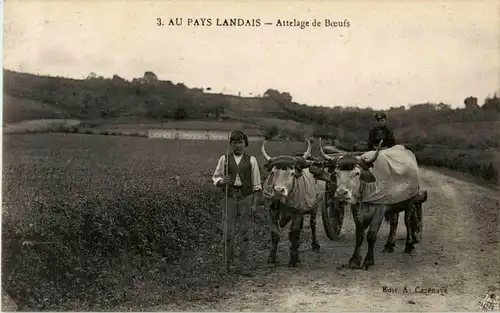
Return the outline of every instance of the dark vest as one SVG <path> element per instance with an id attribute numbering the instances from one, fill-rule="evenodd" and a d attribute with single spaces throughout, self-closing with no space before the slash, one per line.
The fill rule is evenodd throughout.
<path id="1" fill-rule="evenodd" d="M 252 175 L 250 159 L 250 156 L 245 153 L 244 152 L 241 160 L 237 166 L 233 153 L 228 155 L 228 173 L 231 179 L 229 185 L 229 189 L 233 189 L 232 188 L 236 179 L 237 174 L 238 174 L 242 184 L 241 186 L 243 190 L 242 191 L 245 196 L 253 193 L 253 184 L 251 175 Z"/>
<path id="2" fill-rule="evenodd" d="M 392 147 L 394 143 L 388 141 L 390 136 L 391 131 L 388 127 L 384 125 L 385 126 L 377 126 L 372 129 L 371 140 L 371 144 L 375 147 L 377 146 L 380 141 L 380 140 L 384 140 L 382 147 Z"/>

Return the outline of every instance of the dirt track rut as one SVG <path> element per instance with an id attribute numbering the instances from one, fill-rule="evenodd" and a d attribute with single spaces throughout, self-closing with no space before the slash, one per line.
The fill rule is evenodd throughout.
<path id="1" fill-rule="evenodd" d="M 279 253 L 281 265 L 275 268 L 260 270 L 255 277 L 240 280 L 227 299 L 212 303 L 200 302 L 185 302 L 181 304 L 164 304 L 159 307 L 143 308 L 147 310 L 178 311 L 317 311 L 337 310 L 348 311 L 476 311 L 478 302 L 485 293 L 499 289 L 498 215 L 500 199 L 498 192 L 449 177 L 423 168 L 422 173 L 423 188 L 429 190 L 429 198 L 424 208 L 424 229 L 422 241 L 411 256 L 402 253 L 406 234 L 402 213 L 396 237 L 396 251 L 390 254 L 381 253 L 390 227 L 383 223 L 376 245 L 375 266 L 367 271 L 361 270 L 338 269 L 338 266 L 347 262 L 353 250 L 355 237 L 352 217 L 348 213 L 344 223 L 345 241 L 332 242 L 325 236 L 321 219 L 318 214 L 318 229 L 321 251 L 317 253 L 311 251 L 307 218 L 301 242 L 302 268 L 288 268 L 286 264 L 288 257 L 288 240 L 284 233 L 281 238 Z M 447 294 L 431 294 L 415 293 L 415 287 L 426 288 L 446 288 Z M 384 286 L 399 289 L 397 293 L 382 292 Z M 362 249 L 363 258 L 366 251 L 366 239 Z M 405 286 L 410 293 L 402 293 Z M 267 254 L 259 256 L 265 258 Z"/>

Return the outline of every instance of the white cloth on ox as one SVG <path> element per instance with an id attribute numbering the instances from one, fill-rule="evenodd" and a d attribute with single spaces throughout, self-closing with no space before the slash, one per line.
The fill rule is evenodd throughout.
<path id="1" fill-rule="evenodd" d="M 415 155 L 401 145 L 397 145 L 380 151 L 377 159 L 370 170 L 376 178 L 376 182 L 365 184 L 366 188 L 362 198 L 362 202 L 378 204 L 394 204 L 408 199 L 416 195 L 419 190 L 420 181 L 419 170 Z M 375 151 L 370 151 L 363 154 L 360 158 L 367 160 L 374 156 Z"/>
<path id="2" fill-rule="evenodd" d="M 299 213 L 304 213 L 308 212 L 319 204 L 324 199 L 325 191 L 325 182 L 314 178 L 313 174 L 307 168 L 302 171 L 302 175 L 296 178 L 296 181 L 293 190 L 282 205 L 288 210 Z M 274 195 L 272 177 L 270 176 L 263 182 L 263 193 L 266 204 L 270 204 L 273 193 Z"/>

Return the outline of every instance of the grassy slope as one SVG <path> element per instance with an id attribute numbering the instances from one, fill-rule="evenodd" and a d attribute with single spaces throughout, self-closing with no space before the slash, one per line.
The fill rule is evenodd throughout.
<path id="1" fill-rule="evenodd" d="M 123 116 L 110 119 L 91 121 L 96 131 L 85 130 L 81 132 L 92 133 L 119 134 L 123 131 L 141 133 L 150 127 L 220 129 L 226 130 L 239 129 L 264 129 L 272 126 L 276 126 L 281 129 L 286 128 L 309 135 L 315 129 L 314 125 L 297 122 L 283 117 L 290 116 L 288 112 L 284 112 L 280 105 L 268 98 L 259 98 L 239 97 L 230 95 L 197 93 L 188 88 L 184 91 L 197 103 L 209 100 L 216 103 L 225 103 L 226 108 L 225 115 L 231 118 L 227 121 L 221 122 L 213 120 L 197 120 L 160 122 L 150 118 L 135 116 L 135 112 L 141 112 L 138 108 L 124 106 Z M 485 153 L 482 149 L 498 145 L 499 139 L 497 134 L 500 127 L 500 122 L 494 121 L 459 122 L 449 123 L 426 123 L 425 120 L 432 118 L 428 113 L 420 112 L 419 124 L 395 129 L 398 139 L 403 142 L 422 142 L 445 147 L 460 147 L 464 149 L 471 148 L 466 153 L 472 156 Z M 4 118 L 7 122 L 26 119 L 60 117 L 66 114 L 64 109 L 54 106 L 61 102 L 55 101 L 53 106 L 36 101 L 23 99 L 16 97 L 37 97 L 44 94 L 42 90 L 51 90 L 58 87 L 64 81 L 74 89 L 64 90 L 71 93 L 60 99 L 71 99 L 73 93 L 78 95 L 79 88 L 90 88 L 96 84 L 102 86 L 103 82 L 85 82 L 60 78 L 51 78 L 21 73 L 6 71 L 6 91 L 17 96 L 4 96 Z M 428 165 L 437 165 L 452 168 L 457 161 L 457 156 L 449 156 L 445 163 L 428 159 Z M 491 160 L 497 169 L 500 168 L 496 154 L 492 154 L 489 160 L 482 158 L 481 162 L 487 165 Z M 366 131 L 359 129 L 353 136 L 363 141 L 370 125 L 366 125 Z M 442 150 L 431 152 L 427 151 L 425 155 L 441 154 Z M 472 166 L 466 172 L 478 172 Z M 341 122 L 340 128 L 348 126 L 347 122 Z M 401 119 L 396 113 L 389 113 L 394 115 L 395 120 Z M 352 115 L 346 121 L 352 118 L 357 119 L 356 115 Z M 112 82 L 104 82 L 109 85 L 114 88 Z M 455 148 L 448 151 L 453 154 Z M 345 112 L 354 110 L 347 108 Z M 363 123 L 358 127 L 365 127 Z M 57 95 L 57 90 L 52 93 Z M 131 99 L 126 97 L 121 100 Z M 48 85 L 57 87 L 45 87 Z"/>
<path id="2" fill-rule="evenodd" d="M 5 80 L 4 113 L 4 121 L 11 122 L 29 119 L 66 117 L 68 111 L 64 108 L 26 99 L 31 98 L 40 90 L 51 90 L 62 84 L 79 88 L 103 84 L 99 82 L 88 82 L 69 79 L 39 76 L 9 71 L 4 71 Z M 219 103 L 225 103 L 226 107 L 225 115 L 239 122 L 245 123 L 247 125 L 235 125 L 236 127 L 251 128 L 253 124 L 259 127 L 267 127 L 275 125 L 279 127 L 284 127 L 296 130 L 311 131 L 313 126 L 283 118 L 286 114 L 281 106 L 270 98 L 254 97 L 241 97 L 230 95 L 203 93 L 196 92 L 188 88 L 183 92 L 200 104 L 209 99 Z M 430 125 L 415 125 L 397 130 L 399 136 L 405 141 L 412 140 L 417 136 L 424 137 L 429 134 L 439 133 L 445 136 L 449 134 L 462 138 L 466 141 L 478 141 L 478 136 L 498 131 L 500 123 L 484 122 L 467 122 L 461 123 Z M 136 108 L 125 107 L 130 112 L 123 112 L 123 122 L 111 121 L 106 121 L 106 124 L 115 124 L 119 123 L 132 124 L 134 120 L 139 124 L 147 119 L 143 117 L 139 118 L 130 115 L 136 114 Z M 190 122 L 178 127 L 190 128 L 199 126 Z M 217 122 L 204 123 L 203 127 L 212 128 L 213 123 L 217 126 Z M 114 82 L 106 82 L 112 88 Z M 150 120 L 145 123 L 158 123 Z M 276 114 L 280 114 L 280 118 L 276 118 Z M 111 88 L 108 92 L 115 92 Z M 125 122 L 128 118 L 129 122 Z"/>
<path id="3" fill-rule="evenodd" d="M 69 111 L 59 107 L 33 100 L 33 95 L 39 88 L 53 91 L 49 85 L 57 86 L 63 84 L 70 86 L 78 86 L 82 81 L 60 78 L 39 76 L 30 74 L 5 70 L 4 75 L 5 79 L 4 112 L 4 122 L 14 122 L 31 119 L 67 117 Z M 260 128 L 274 125 L 296 129 L 310 128 L 310 126 L 289 120 L 273 118 L 273 114 L 282 113 L 282 108 L 274 101 L 268 98 L 258 97 L 240 97 L 231 95 L 215 94 L 200 94 L 188 88 L 185 92 L 200 103 L 207 99 L 213 100 L 217 103 L 225 103 L 226 109 L 224 114 L 237 123 L 230 128 Z M 128 108 L 130 112 L 123 112 L 124 116 L 105 121 L 103 127 L 108 128 L 115 124 L 150 124 L 159 122 L 143 117 L 135 117 L 135 111 L 140 112 L 140 108 Z M 219 123 L 215 121 L 211 122 L 204 121 L 202 124 L 178 122 L 178 127 L 191 128 L 205 127 L 209 129 L 215 129 Z M 89 86 L 93 86 L 97 82 L 89 82 Z"/>
<path id="4" fill-rule="evenodd" d="M 38 119 L 55 118 L 64 118 L 69 115 L 64 110 L 42 102 L 14 97 L 8 95 L 4 95 L 3 100 L 3 123 L 13 123 L 28 120 Z"/>
<path id="5" fill-rule="evenodd" d="M 418 132 L 415 131 L 415 127 L 407 127 L 400 129 L 396 129 L 396 135 L 401 138 L 406 142 L 410 142 L 414 140 L 418 137 L 424 138 L 437 135 L 443 138 L 443 144 L 449 143 L 449 139 L 454 137 L 475 146 L 480 147 L 487 148 L 491 146 L 491 142 L 485 139 L 486 135 L 500 138 L 500 121 L 478 121 L 474 122 L 457 122 L 446 124 L 422 125 L 418 127 L 422 130 Z"/>
<path id="6" fill-rule="evenodd" d="M 176 121 L 160 122 L 152 118 L 130 116 L 91 121 L 96 124 L 96 129 L 127 129 L 142 130 L 152 128 L 172 128 L 195 129 L 224 130 L 245 129 L 261 129 L 275 125 L 281 128 L 285 128 L 310 131 L 312 126 L 294 121 L 270 117 L 266 117 L 265 109 L 269 110 L 265 103 L 251 99 L 242 100 L 240 107 L 233 98 L 228 116 L 234 116 L 234 118 L 222 122 L 211 120 L 198 120 Z M 15 123 L 28 120 L 62 118 L 69 116 L 64 110 L 39 101 L 16 98 L 5 94 L 3 102 L 3 116 L 4 123 Z M 255 103 L 255 110 L 250 109 Z"/>

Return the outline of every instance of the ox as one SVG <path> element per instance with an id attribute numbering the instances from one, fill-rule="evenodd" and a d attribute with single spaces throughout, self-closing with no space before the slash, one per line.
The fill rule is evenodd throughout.
<path id="1" fill-rule="evenodd" d="M 381 142 L 370 160 L 365 160 L 358 156 L 344 152 L 327 155 L 320 144 L 320 151 L 323 158 L 333 163 L 333 172 L 330 178 L 335 186 L 335 197 L 340 201 L 350 204 L 352 215 L 355 223 L 356 243 L 353 254 L 347 265 L 348 268 L 363 268 L 367 269 L 374 264 L 374 247 L 381 224 L 384 218 L 390 223 L 390 233 L 384 251 L 389 252 L 394 251 L 395 237 L 398 219 L 400 212 L 405 212 L 404 220 L 407 231 L 407 237 L 404 253 L 411 253 L 414 248 L 414 244 L 420 242 L 421 224 L 421 204 L 427 200 L 427 190 L 419 190 L 417 194 L 403 201 L 391 204 L 378 204 L 363 202 L 363 198 L 368 188 L 368 184 L 376 182 L 376 178 L 370 170 L 379 155 Z M 368 229 L 367 237 L 368 249 L 362 266 L 360 251 L 367 227 Z"/>
<path id="2" fill-rule="evenodd" d="M 265 150 L 265 140 L 262 145 L 261 151 L 267 162 L 265 168 L 269 174 L 264 183 L 264 196 L 268 203 L 270 209 L 271 221 L 278 228 L 283 228 L 292 220 L 292 224 L 289 231 L 290 249 L 290 257 L 288 265 L 292 267 L 299 266 L 300 262 L 298 251 L 300 244 L 300 235 L 303 228 L 304 220 L 304 215 L 310 215 L 310 224 L 312 235 L 312 251 L 320 251 L 320 246 L 317 241 L 316 228 L 316 222 L 317 208 L 321 201 L 324 194 L 324 182 L 317 182 L 310 172 L 308 168 L 311 163 L 311 144 L 308 140 L 308 146 L 307 151 L 300 156 L 294 155 L 283 155 L 275 157 L 270 157 Z M 277 249 L 280 238 L 280 234 L 272 231 L 271 236 L 272 247 L 268 259 L 269 264 L 277 264 Z"/>

